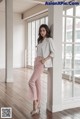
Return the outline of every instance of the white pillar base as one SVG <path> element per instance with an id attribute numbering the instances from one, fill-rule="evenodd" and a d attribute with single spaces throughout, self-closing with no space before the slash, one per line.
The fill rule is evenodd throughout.
<path id="1" fill-rule="evenodd" d="M 62 107 L 62 105 L 54 105 L 54 106 L 50 104 L 47 103 L 46 105 L 46 109 L 52 112 L 52 113 L 60 111 L 64 110 L 60 107 Z"/>

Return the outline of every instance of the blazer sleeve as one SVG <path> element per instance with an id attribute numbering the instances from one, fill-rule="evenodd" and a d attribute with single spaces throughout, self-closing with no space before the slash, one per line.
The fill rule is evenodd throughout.
<path id="1" fill-rule="evenodd" d="M 53 59 L 55 56 L 55 49 L 54 42 L 52 38 L 49 38 L 49 47 L 50 51 L 50 55 Z"/>

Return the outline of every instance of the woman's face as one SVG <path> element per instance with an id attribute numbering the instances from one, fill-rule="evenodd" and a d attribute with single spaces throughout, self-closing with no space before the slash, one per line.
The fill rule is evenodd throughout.
<path id="1" fill-rule="evenodd" d="M 43 38 L 46 36 L 46 30 L 43 26 L 40 30 L 40 33 Z"/>

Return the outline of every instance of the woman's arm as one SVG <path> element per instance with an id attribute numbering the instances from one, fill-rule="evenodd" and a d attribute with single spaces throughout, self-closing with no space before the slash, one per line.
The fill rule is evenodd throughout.
<path id="1" fill-rule="evenodd" d="M 46 61 L 51 58 L 52 58 L 51 53 L 45 58 L 43 59 Z"/>
<path id="2" fill-rule="evenodd" d="M 43 58 L 41 62 L 44 63 L 49 59 L 52 58 L 56 57 L 55 56 L 55 48 L 54 43 L 52 38 L 50 38 L 48 39 L 49 43 L 49 48 L 50 54 L 45 58 Z"/>
<path id="3" fill-rule="evenodd" d="M 55 56 L 55 49 L 54 42 L 52 38 L 49 38 L 49 47 L 50 51 L 50 55 L 53 59 Z"/>
<path id="4" fill-rule="evenodd" d="M 52 38 L 50 38 L 48 39 L 49 43 L 49 49 L 50 53 L 44 60 L 46 61 L 51 58 L 54 58 L 55 56 L 55 49 L 54 42 Z"/>
<path id="5" fill-rule="evenodd" d="M 50 53 L 47 57 L 42 59 L 41 62 L 44 64 L 48 59 L 52 58 L 51 53 Z"/>

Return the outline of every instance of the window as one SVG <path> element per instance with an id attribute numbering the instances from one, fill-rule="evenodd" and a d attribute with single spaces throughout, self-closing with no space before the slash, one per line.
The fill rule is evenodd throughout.
<path id="1" fill-rule="evenodd" d="M 77 6 L 76 9 L 76 16 L 79 16 L 80 18 L 80 6 Z"/>
<path id="2" fill-rule="evenodd" d="M 80 18 L 76 18 L 75 16 L 75 18 L 71 17 L 73 14 L 73 8 L 69 9 L 64 11 L 66 12 L 62 12 L 64 13 L 62 14 L 67 16 L 63 17 L 63 28 L 64 29 L 63 34 L 63 45 L 62 43 L 63 49 L 65 51 L 61 51 L 64 52 L 63 55 L 63 65 L 64 69 L 74 70 L 75 69 L 73 68 L 78 66 L 80 68 L 80 63 L 79 64 L 80 60 L 80 47 L 79 49 L 80 45 L 79 46 L 80 42 Z M 79 9 L 80 11 L 80 6 L 77 6 L 76 9 L 76 15 L 80 15 Z M 80 73 L 80 69 L 79 70 L 78 73 L 79 71 L 78 76 L 76 70 L 75 72 L 75 76 L 76 76 L 80 77 L 79 73 Z M 75 26 L 73 30 L 73 25 L 75 25 Z M 77 63 L 77 60 L 79 65 L 77 65 L 76 61 Z M 68 16 L 66 15 L 70 15 L 70 17 Z M 65 29 L 64 27 L 66 27 Z M 76 63 L 73 63 L 74 62 Z"/>
<path id="3" fill-rule="evenodd" d="M 76 18 L 75 21 L 75 32 L 76 30 L 75 35 L 75 42 L 79 43 L 78 42 L 80 43 L 80 19 Z"/>
<path id="4" fill-rule="evenodd" d="M 31 60 L 32 58 L 32 54 L 31 56 L 32 52 L 31 53 L 32 49 L 31 43 L 32 44 L 31 38 L 32 40 L 31 33 L 31 23 L 28 23 L 28 31 L 29 29 L 28 36 L 28 40 L 29 38 L 28 45 L 28 65 L 32 65 Z"/>
<path id="5" fill-rule="evenodd" d="M 76 42 L 80 42 L 80 30 L 77 31 L 76 29 Z M 79 39 L 79 40 L 78 41 L 78 39 Z"/>
<path id="6" fill-rule="evenodd" d="M 67 10 L 63 11 L 63 32 L 62 47 L 62 57 L 63 63 L 62 61 L 63 65 L 63 74 L 70 82 L 67 88 L 63 89 L 67 92 L 63 93 L 66 95 L 64 96 L 65 98 L 68 96 L 66 96 L 70 91 L 70 95 L 68 95 L 69 97 L 80 96 L 78 89 L 77 85 L 76 87 L 76 82 L 79 82 L 80 84 L 80 6 L 76 6 L 76 7 L 71 8 Z"/>
<path id="7" fill-rule="evenodd" d="M 72 42 L 72 31 L 73 27 L 72 29 L 73 19 L 71 18 L 66 18 L 66 42 Z"/>
<path id="8" fill-rule="evenodd" d="M 68 15 L 72 16 L 73 14 L 73 8 L 66 10 L 66 15 Z"/>

